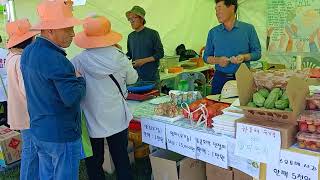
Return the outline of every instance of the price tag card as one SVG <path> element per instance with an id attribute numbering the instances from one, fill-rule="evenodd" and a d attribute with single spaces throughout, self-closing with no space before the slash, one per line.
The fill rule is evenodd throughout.
<path id="1" fill-rule="evenodd" d="M 201 160 L 208 163 L 218 166 L 222 168 L 227 168 L 228 166 L 227 145 L 227 143 L 223 137 L 216 136 L 212 134 L 198 132 L 194 132 L 196 140 L 196 155 L 197 159 Z"/>
<path id="2" fill-rule="evenodd" d="M 142 132 L 142 141 L 148 144 L 161 148 L 166 149 L 165 127 L 165 124 L 160 122 L 147 119 L 143 119 L 141 120 Z"/>
<path id="3" fill-rule="evenodd" d="M 237 123 L 236 139 L 236 143 L 235 154 L 236 155 L 256 161 L 260 162 L 269 163 L 278 163 L 280 154 L 281 139 L 280 132 L 273 130 L 257 126 L 241 123 Z"/>
<path id="4" fill-rule="evenodd" d="M 279 163 L 275 164 L 267 164 L 267 180 L 286 180 L 284 179 L 293 180 L 318 180 L 318 175 L 319 157 L 312 156 L 299 153 L 292 152 L 284 150 L 281 150 Z"/>
<path id="5" fill-rule="evenodd" d="M 196 139 L 193 134 L 195 132 L 189 129 L 183 128 L 176 126 L 167 124 L 166 127 L 166 135 L 167 145 L 167 149 L 183 155 L 191 158 L 196 159 Z"/>

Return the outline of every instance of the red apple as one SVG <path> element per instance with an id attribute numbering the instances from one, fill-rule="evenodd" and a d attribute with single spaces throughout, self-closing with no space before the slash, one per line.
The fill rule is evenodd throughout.
<path id="1" fill-rule="evenodd" d="M 308 125 L 304 123 L 300 123 L 299 126 L 299 130 L 303 132 L 307 132 L 308 130 Z"/>
<path id="2" fill-rule="evenodd" d="M 312 101 L 309 101 L 307 105 L 307 107 L 309 110 L 313 110 L 317 109 L 316 103 L 315 105 Z"/>
<path id="3" fill-rule="evenodd" d="M 310 147 L 311 150 L 315 150 L 315 151 L 319 149 L 317 148 L 316 144 L 312 144 Z"/>
<path id="4" fill-rule="evenodd" d="M 311 132 L 315 132 L 316 130 L 316 126 L 311 124 L 312 125 L 308 125 L 308 130 Z"/>

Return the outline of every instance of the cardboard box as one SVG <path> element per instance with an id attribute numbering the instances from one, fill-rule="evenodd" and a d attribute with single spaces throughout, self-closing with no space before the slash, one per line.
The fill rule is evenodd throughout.
<path id="1" fill-rule="evenodd" d="M 155 152 L 149 155 L 151 163 L 153 176 L 154 176 L 154 180 L 206 180 L 205 169 L 205 163 L 201 161 L 188 158 L 176 153 L 172 152 L 173 151 L 163 150 L 160 149 Z"/>
<path id="2" fill-rule="evenodd" d="M 12 130 L 5 126 L 0 126 L 0 151 L 1 157 L 0 162 L 0 166 L 5 167 L 8 165 L 21 159 L 21 147 L 22 143 L 20 133 L 17 132 Z"/>
<path id="3" fill-rule="evenodd" d="M 107 172 L 108 174 L 112 174 L 115 170 L 114 164 L 110 153 L 107 141 L 105 139 L 104 150 L 105 148 L 104 159 L 103 168 L 104 172 Z M 135 161 L 133 147 L 133 143 L 132 141 L 128 141 L 128 155 L 130 160 L 130 164 L 133 164 Z"/>
<path id="4" fill-rule="evenodd" d="M 306 80 L 308 85 L 310 86 L 311 85 L 315 85 L 319 86 L 320 84 L 320 79 L 316 78 L 309 78 Z"/>
<path id="5" fill-rule="evenodd" d="M 254 180 L 254 178 L 243 172 L 237 169 L 233 168 L 234 180 Z"/>
<path id="6" fill-rule="evenodd" d="M 233 180 L 233 171 L 230 169 L 226 169 L 206 163 L 206 172 L 207 180 Z"/>
<path id="7" fill-rule="evenodd" d="M 297 126 L 292 124 L 276 122 L 274 121 L 262 120 L 256 119 L 256 120 L 244 118 L 242 118 L 238 120 L 237 123 L 242 123 L 252 125 L 254 125 L 266 128 L 275 130 L 280 131 L 281 139 L 281 148 L 288 148 L 293 145 L 296 141 L 296 135 L 298 131 Z"/>
<path id="8" fill-rule="evenodd" d="M 306 103 L 305 98 L 309 92 L 308 83 L 304 79 L 293 77 L 289 80 L 286 88 L 287 94 L 293 111 L 287 111 L 271 109 L 246 107 L 246 105 L 251 101 L 252 97 L 256 90 L 254 79 L 253 75 L 245 64 L 242 64 L 239 68 L 236 74 L 237 84 L 240 103 L 241 108 L 244 110 L 245 117 L 252 119 L 267 120 L 275 121 L 293 124 L 297 124 L 297 119 L 300 114 L 305 108 Z"/>

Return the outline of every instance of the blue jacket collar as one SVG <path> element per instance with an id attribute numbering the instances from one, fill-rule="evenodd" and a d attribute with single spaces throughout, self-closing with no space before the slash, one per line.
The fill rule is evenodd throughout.
<path id="1" fill-rule="evenodd" d="M 239 28 L 239 21 L 237 20 L 235 20 L 234 27 L 232 28 Z M 220 29 L 222 31 L 224 30 L 229 31 L 225 28 L 224 24 L 221 24 Z"/>
<path id="2" fill-rule="evenodd" d="M 64 55 L 65 56 L 67 55 L 64 49 L 63 49 L 48 39 L 44 37 L 39 36 L 38 38 L 37 36 L 37 41 L 38 41 L 43 44 L 51 48 Z"/>

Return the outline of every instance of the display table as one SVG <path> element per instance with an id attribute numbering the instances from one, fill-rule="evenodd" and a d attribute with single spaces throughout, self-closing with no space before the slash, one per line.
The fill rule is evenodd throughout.
<path id="1" fill-rule="evenodd" d="M 209 135 L 208 137 L 213 137 L 229 143 L 229 139 L 234 139 L 234 137 L 227 136 L 223 134 L 215 132 L 213 129 L 210 129 L 202 127 L 194 127 L 194 124 L 189 121 L 190 120 L 184 119 L 173 122 L 169 122 L 158 118 L 154 118 L 154 109 L 155 105 L 149 103 L 149 101 L 141 102 L 136 102 L 128 101 L 130 109 L 134 112 L 134 118 L 137 120 L 141 120 L 141 122 L 159 122 L 167 127 L 171 128 L 175 127 L 180 129 L 180 132 L 185 132 L 186 136 L 197 133 L 197 134 L 202 133 Z M 299 149 L 295 146 L 290 147 L 292 148 L 287 149 L 287 151 L 291 151 L 296 153 L 320 157 L 320 153 Z M 259 179 L 264 180 L 266 179 L 267 171 L 267 165 L 263 163 L 260 163 L 260 172 Z M 179 152 L 180 151 L 174 151 L 176 152 L 186 156 L 188 157 L 188 153 L 184 154 Z M 164 143 L 168 145 L 164 147 L 169 147 L 168 143 L 172 143 L 168 141 Z M 190 156 L 189 157 L 193 158 L 194 157 Z M 229 149 L 229 145 L 228 143 L 228 147 Z M 228 153 L 228 157 L 229 159 L 229 155 Z"/>
<path id="2" fill-rule="evenodd" d="M 206 64 L 204 64 L 204 66 L 192 69 L 184 69 L 183 72 L 179 73 L 168 73 L 160 72 L 160 78 L 161 82 L 163 80 L 165 80 L 177 77 L 180 74 L 184 72 L 200 72 L 208 70 L 214 68 L 214 65 Z"/>

